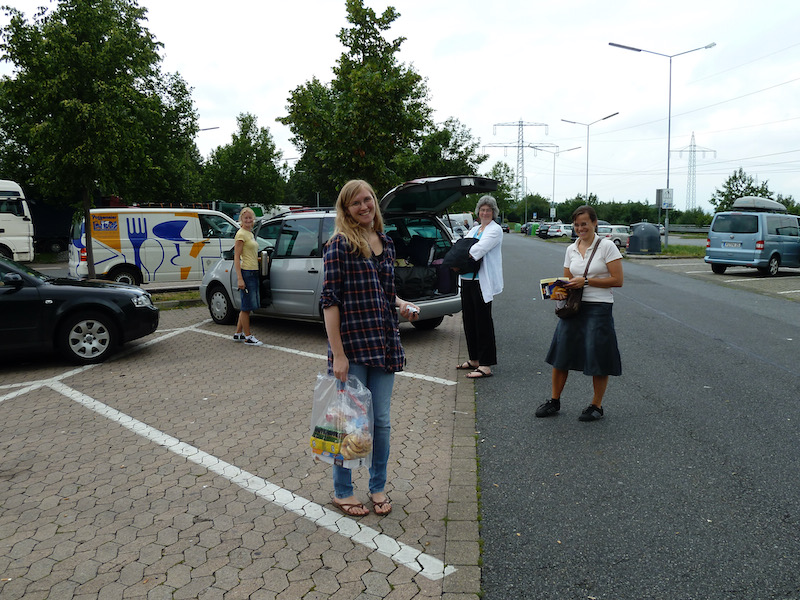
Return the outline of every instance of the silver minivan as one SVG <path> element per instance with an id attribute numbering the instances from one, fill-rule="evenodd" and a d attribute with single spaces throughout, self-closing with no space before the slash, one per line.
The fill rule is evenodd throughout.
<path id="1" fill-rule="evenodd" d="M 460 176 L 426 178 L 409 181 L 391 190 L 380 201 L 385 233 L 393 240 L 396 252 L 395 277 L 398 295 L 420 306 L 420 319 L 411 323 L 416 329 L 429 330 L 440 325 L 445 316 L 460 313 L 461 303 L 457 278 L 453 272 L 440 266 L 442 259 L 455 242 L 452 234 L 439 217 L 451 205 L 468 194 L 491 193 L 497 189 L 498 182 L 484 177 Z M 261 289 L 261 307 L 253 312 L 259 315 L 299 320 L 323 321 L 319 302 L 323 281 L 323 248 L 333 232 L 335 213 L 328 209 L 305 209 L 257 219 L 253 230 L 259 246 Z M 200 288 L 200 297 L 209 307 L 210 316 L 216 323 L 227 324 L 235 322 L 240 305 L 236 274 L 231 250 L 204 276 Z"/>
<path id="2" fill-rule="evenodd" d="M 784 205 L 770 199 L 748 196 L 736 200 L 732 205 L 733 210 L 716 213 L 710 227 L 704 261 L 711 265 L 712 271 L 717 274 L 723 274 L 729 266 L 741 266 L 757 268 L 762 274 L 773 276 L 777 274 L 780 266 L 791 267 L 800 267 L 800 228 L 797 216 L 788 214 Z"/>

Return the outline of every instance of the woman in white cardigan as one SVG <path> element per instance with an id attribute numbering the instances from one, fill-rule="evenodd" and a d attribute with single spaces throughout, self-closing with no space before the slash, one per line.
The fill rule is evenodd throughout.
<path id="1" fill-rule="evenodd" d="M 483 259 L 477 274 L 461 275 L 462 318 L 467 344 L 469 359 L 456 368 L 469 371 L 467 377 L 473 379 L 489 377 L 493 375 L 491 367 L 497 363 L 496 343 L 492 315 L 492 298 L 503 290 L 502 256 L 501 249 L 503 234 L 501 227 L 495 221 L 499 213 L 495 199 L 488 195 L 480 198 L 476 207 L 478 222 L 464 237 L 479 239 L 469 250 L 471 257 L 476 260 Z"/>

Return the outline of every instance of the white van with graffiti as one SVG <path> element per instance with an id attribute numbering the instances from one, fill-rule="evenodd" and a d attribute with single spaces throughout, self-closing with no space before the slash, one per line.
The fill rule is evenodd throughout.
<path id="1" fill-rule="evenodd" d="M 91 229 L 96 277 L 137 285 L 153 282 L 177 282 L 200 281 L 205 273 L 222 257 L 223 252 L 232 248 L 238 224 L 223 213 L 204 209 L 162 208 L 105 208 L 91 210 Z M 84 278 L 88 277 L 85 224 L 81 222 L 73 227 L 69 251 L 69 273 L 71 277 Z"/>

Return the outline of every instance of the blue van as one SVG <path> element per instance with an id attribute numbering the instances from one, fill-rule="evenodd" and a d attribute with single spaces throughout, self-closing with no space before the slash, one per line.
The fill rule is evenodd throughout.
<path id="1" fill-rule="evenodd" d="M 704 261 L 710 265 L 714 274 L 723 274 L 728 266 L 741 266 L 757 268 L 764 275 L 773 276 L 777 274 L 780 266 L 791 267 L 800 267 L 800 221 L 797 216 L 788 214 L 785 205 L 769 199 L 747 196 L 733 202 L 733 210 L 716 213 L 710 227 Z"/>

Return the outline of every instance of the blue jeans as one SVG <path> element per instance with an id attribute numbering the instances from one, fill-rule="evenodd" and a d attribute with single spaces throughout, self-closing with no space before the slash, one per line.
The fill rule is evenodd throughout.
<path id="1" fill-rule="evenodd" d="M 350 363 L 349 368 L 349 373 L 355 376 L 370 390 L 372 397 L 374 424 L 372 464 L 370 468 L 369 491 L 374 494 L 384 491 L 387 478 L 387 469 L 390 446 L 390 411 L 391 397 L 394 379 L 394 373 L 388 373 L 382 368 L 369 367 Z M 333 465 L 333 479 L 335 496 L 340 499 L 347 498 L 354 494 L 351 470 L 337 465 Z"/>

